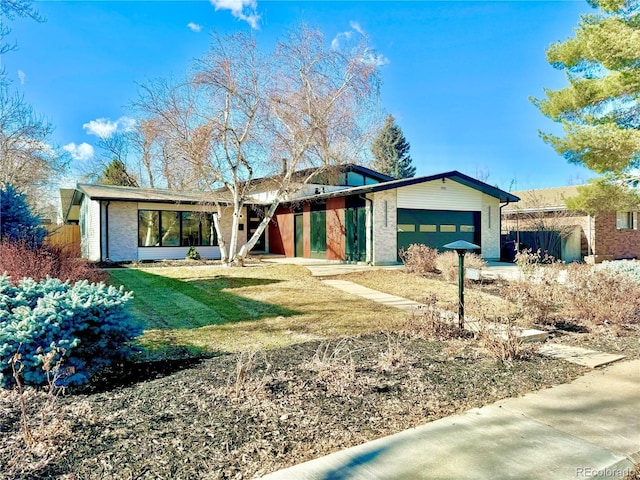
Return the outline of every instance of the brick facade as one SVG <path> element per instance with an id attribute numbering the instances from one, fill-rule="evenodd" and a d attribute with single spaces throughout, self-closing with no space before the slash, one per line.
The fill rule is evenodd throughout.
<path id="1" fill-rule="evenodd" d="M 640 258 L 640 230 L 634 229 L 617 229 L 615 213 L 607 215 L 600 215 L 595 220 L 594 245 L 595 263 L 607 260 L 623 259 Z"/>
<path id="2" fill-rule="evenodd" d="M 580 231 L 581 255 L 587 262 L 598 263 L 608 260 L 640 258 L 640 230 L 632 229 L 617 229 L 615 213 L 591 217 L 570 212 L 549 212 L 545 213 L 537 213 L 536 216 L 521 214 L 516 220 L 516 215 L 510 213 L 503 218 L 502 232 L 517 231 L 525 231 L 543 228 L 549 230 L 562 231 L 574 227 L 578 227 Z"/>

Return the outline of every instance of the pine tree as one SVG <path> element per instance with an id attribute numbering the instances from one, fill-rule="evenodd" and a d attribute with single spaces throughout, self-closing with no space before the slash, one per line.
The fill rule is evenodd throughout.
<path id="1" fill-rule="evenodd" d="M 542 138 L 571 163 L 581 164 L 598 173 L 623 173 L 640 165 L 640 106 L 638 102 L 640 95 L 640 6 L 637 0 L 589 0 L 590 4 L 600 11 L 595 15 L 582 15 L 574 37 L 551 45 L 547 51 L 547 58 L 553 67 L 564 70 L 569 83 L 568 87 L 556 91 L 545 89 L 546 99 L 531 99 L 544 115 L 562 124 L 565 133 L 563 137 L 541 133 Z"/>
<path id="2" fill-rule="evenodd" d="M 577 188 L 577 195 L 566 199 L 567 207 L 571 210 L 582 211 L 594 216 L 611 213 L 617 211 L 632 211 L 637 210 L 640 205 L 640 196 L 637 190 L 637 184 L 635 187 L 632 180 L 630 183 L 627 178 L 623 179 L 611 174 L 589 180 L 588 184 Z"/>
<path id="3" fill-rule="evenodd" d="M 373 142 L 371 149 L 375 159 L 372 164 L 372 168 L 377 171 L 393 177 L 397 179 L 415 177 L 416 169 L 412 164 L 412 160 L 409 154 L 410 146 L 392 115 L 388 115 L 383 126 Z"/>
<path id="4" fill-rule="evenodd" d="M 20 192 L 10 184 L 5 184 L 0 190 L 0 241 L 4 240 L 15 241 L 23 241 L 34 247 L 41 245 L 46 233 L 46 229 L 40 225 L 40 217 L 32 212 L 30 207 L 26 199 L 26 195 Z"/>
<path id="5" fill-rule="evenodd" d="M 131 175 L 127 172 L 125 164 L 119 159 L 115 158 L 107 165 L 98 180 L 98 183 L 104 185 L 109 185 L 124 186 L 137 187 L 139 186 L 136 178 Z"/>

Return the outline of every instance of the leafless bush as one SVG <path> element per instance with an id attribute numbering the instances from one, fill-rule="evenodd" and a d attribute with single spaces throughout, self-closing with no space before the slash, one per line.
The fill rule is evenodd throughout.
<path id="1" fill-rule="evenodd" d="M 401 344 L 400 339 L 397 335 L 389 331 L 385 332 L 387 339 L 387 349 L 381 352 L 378 365 L 382 370 L 390 371 L 407 365 L 408 356 L 406 351 Z"/>
<path id="2" fill-rule="evenodd" d="M 444 340 L 460 337 L 461 333 L 456 321 L 451 314 L 437 307 L 437 297 L 434 295 L 424 299 L 422 306 L 412 313 L 412 315 L 405 325 L 404 332 L 410 336 L 418 338 Z"/>
<path id="3" fill-rule="evenodd" d="M 628 277 L 607 269 L 598 269 L 585 265 L 570 265 L 568 269 L 566 284 L 566 294 L 565 298 L 566 314 L 574 321 L 585 324 L 586 327 L 607 325 L 619 328 L 626 324 L 636 323 L 640 322 L 640 284 Z"/>
<path id="4" fill-rule="evenodd" d="M 447 281 L 455 281 L 458 277 L 458 268 L 459 258 L 457 253 L 453 251 L 447 251 L 437 255 L 436 262 L 437 268 L 442 274 Z M 471 268 L 480 270 L 486 267 L 487 265 L 480 255 L 470 253 L 466 253 L 464 257 L 464 266 L 465 270 Z"/>
<path id="5" fill-rule="evenodd" d="M 501 361 L 509 361 L 526 358 L 530 357 L 536 348 L 532 343 L 524 344 L 519 336 L 520 330 L 515 326 L 512 318 L 505 318 L 492 320 L 482 319 L 479 323 L 479 331 L 477 335 L 483 346 L 493 357 Z"/>
<path id="6" fill-rule="evenodd" d="M 535 253 L 532 249 L 525 249 L 525 250 L 518 252 L 515 257 L 516 263 L 521 270 L 525 278 L 532 276 L 535 276 L 536 272 L 540 272 L 540 265 L 555 265 L 562 264 L 562 261 L 557 259 L 546 252 L 542 252 L 539 248 Z"/>
<path id="7" fill-rule="evenodd" d="M 24 474 L 32 474 L 40 470 L 53 461 L 62 453 L 60 447 L 71 435 L 71 430 L 56 405 L 56 401 L 60 394 L 64 393 L 64 388 L 57 384 L 62 375 L 61 360 L 52 363 L 58 351 L 54 350 L 45 355 L 41 355 L 42 367 L 47 376 L 48 385 L 44 391 L 24 387 L 21 374 L 23 366 L 20 352 L 15 353 L 10 362 L 15 383 L 13 395 L 20 408 L 20 434 L 9 438 L 6 444 L 12 453 L 11 458 L 3 471 L 10 478 Z"/>
<path id="8" fill-rule="evenodd" d="M 561 314 L 564 300 L 566 296 L 565 287 L 558 279 L 560 273 L 559 269 L 551 266 L 537 266 L 529 271 L 521 280 L 513 282 L 510 287 L 505 290 L 505 297 L 517 307 L 517 315 L 527 321 L 543 325 L 552 324 L 557 320 L 557 316 Z"/>
<path id="9" fill-rule="evenodd" d="M 356 363 L 353 357 L 354 351 L 350 346 L 348 338 L 344 338 L 335 342 L 335 344 L 330 341 L 319 345 L 312 359 L 302 367 L 317 373 L 318 380 L 326 385 L 326 391 L 328 396 L 338 395 L 341 396 L 349 396 L 360 395 L 368 386 L 369 377 L 365 375 L 356 375 Z"/>
<path id="10" fill-rule="evenodd" d="M 235 370 L 233 380 L 229 387 L 229 391 L 236 400 L 248 395 L 254 395 L 261 391 L 266 382 L 266 376 L 271 369 L 271 365 L 268 360 L 266 353 L 263 351 L 248 351 L 239 353 Z M 265 367 L 260 378 L 251 378 L 258 371 L 261 364 Z"/>
<path id="11" fill-rule="evenodd" d="M 436 260 L 438 254 L 437 250 L 422 244 L 412 244 L 406 249 L 401 249 L 399 254 L 405 266 L 406 272 L 413 273 L 420 275 L 425 275 L 428 273 L 432 273 L 437 271 Z"/>
<path id="12" fill-rule="evenodd" d="M 0 274 L 6 272 L 11 278 L 12 282 L 17 282 L 23 278 L 32 278 L 37 281 L 47 277 L 58 278 L 64 281 L 68 280 L 73 283 L 79 280 L 87 280 L 91 282 L 98 282 L 106 280 L 107 274 L 84 259 L 78 258 L 77 253 L 73 247 L 61 246 L 49 246 L 33 247 L 23 241 L 5 241 L 0 244 Z"/>

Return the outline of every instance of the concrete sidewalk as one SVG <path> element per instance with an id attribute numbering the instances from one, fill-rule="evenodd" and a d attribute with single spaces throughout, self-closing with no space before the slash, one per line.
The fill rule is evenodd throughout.
<path id="1" fill-rule="evenodd" d="M 634 462 L 640 462 L 640 360 L 633 360 L 590 372 L 571 383 L 557 386 L 518 398 L 503 400 L 485 407 L 435 421 L 422 426 L 351 448 L 265 476 L 269 480 L 334 480 L 449 479 L 453 480 L 476 479 L 558 479 L 621 479 L 632 470 Z"/>

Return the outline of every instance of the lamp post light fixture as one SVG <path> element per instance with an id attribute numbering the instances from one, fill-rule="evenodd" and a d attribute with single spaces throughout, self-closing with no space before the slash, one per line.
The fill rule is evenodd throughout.
<path id="1" fill-rule="evenodd" d="M 482 247 L 463 240 L 459 240 L 445 245 L 444 244 L 443 248 L 454 250 L 458 253 L 458 280 L 459 300 L 458 319 L 460 331 L 462 332 L 464 328 L 464 257 L 466 252 L 479 249 Z"/>

